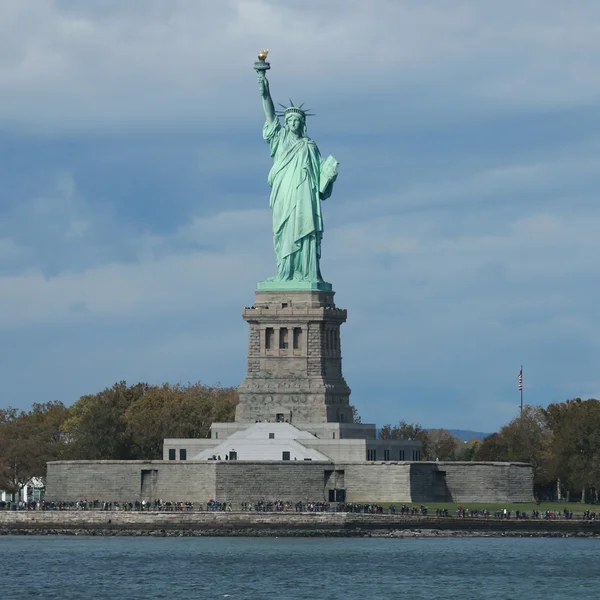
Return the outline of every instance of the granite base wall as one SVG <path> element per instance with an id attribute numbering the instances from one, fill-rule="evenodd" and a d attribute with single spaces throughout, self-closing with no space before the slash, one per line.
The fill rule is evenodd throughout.
<path id="1" fill-rule="evenodd" d="M 353 503 L 372 502 L 411 502 L 410 463 L 353 462 L 353 463 L 338 464 L 335 468 L 344 470 L 344 478 L 347 502 Z"/>
<path id="2" fill-rule="evenodd" d="M 126 501 L 162 499 L 166 501 L 185 501 L 204 502 L 215 497 L 217 463 L 210 461 L 77 461 L 60 461 L 47 463 L 47 486 L 46 499 L 56 501 L 101 500 L 122 502 Z"/>
<path id="3" fill-rule="evenodd" d="M 410 492 L 413 502 L 533 502 L 533 468 L 526 463 L 474 462 L 422 462 L 411 463 Z"/>
<path id="4" fill-rule="evenodd" d="M 263 500 L 304 501 L 328 499 L 328 489 L 345 488 L 347 502 L 483 502 L 531 502 L 533 498 L 533 471 L 530 465 L 519 463 L 496 463 L 360 462 L 330 463 L 295 461 L 288 462 L 202 461 L 62 461 L 48 463 L 46 499 L 74 501 L 83 499 L 117 501 L 153 500 L 206 502 L 212 498 L 236 504 Z"/>
<path id="5" fill-rule="evenodd" d="M 452 501 L 457 502 L 530 502 L 534 500 L 533 490 L 534 482 L 533 469 L 531 465 L 520 463 L 450 463 L 446 462 L 437 468 L 445 471 L 446 485 Z"/>
<path id="6" fill-rule="evenodd" d="M 299 461 L 248 463 L 234 461 L 218 463 L 216 474 L 216 499 L 238 505 L 243 502 L 272 501 L 281 500 L 285 502 L 310 501 L 322 501 L 325 496 L 326 473 L 334 468 L 330 463 L 310 462 Z"/>

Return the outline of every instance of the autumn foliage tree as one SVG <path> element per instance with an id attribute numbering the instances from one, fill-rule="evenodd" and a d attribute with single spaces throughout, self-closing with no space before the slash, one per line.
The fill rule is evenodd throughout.
<path id="1" fill-rule="evenodd" d="M 0 409 L 0 489 L 17 492 L 32 476 L 45 477 L 47 462 L 55 460 L 113 460 L 161 458 L 162 440 L 166 437 L 206 437 L 214 421 L 226 422 L 234 419 L 237 400 L 236 388 L 211 387 L 200 384 L 151 386 L 145 383 L 130 385 L 123 381 L 96 394 L 83 396 L 67 409 L 60 401 L 34 405 L 30 411 L 21 411 L 11 408 Z"/>
<path id="2" fill-rule="evenodd" d="M 236 388 L 207 387 L 198 383 L 186 386 L 165 384 L 148 390 L 142 397 L 125 411 L 123 418 L 126 427 L 125 431 L 131 446 L 131 453 L 137 457 L 157 459 L 162 457 L 163 438 L 202 438 L 209 437 L 210 427 L 213 422 L 225 422 L 233 420 L 238 399 Z"/>
<path id="3" fill-rule="evenodd" d="M 525 406 L 522 414 L 501 428 L 499 432 L 485 438 L 478 446 L 474 454 L 474 460 L 483 461 L 496 461 L 525 462 L 533 465 L 536 480 L 543 481 L 547 478 L 548 458 L 548 431 L 543 409 L 539 407 Z"/>
<path id="4" fill-rule="evenodd" d="M 534 466 L 535 481 L 538 486 L 555 487 L 557 497 L 567 492 L 581 494 L 582 501 L 589 499 L 597 500 L 600 487 L 600 401 L 594 399 L 582 400 L 578 398 L 561 403 L 553 403 L 546 408 L 526 406 L 521 415 L 481 442 L 474 453 L 474 460 L 493 461 L 518 461 L 530 463 Z"/>
<path id="5" fill-rule="evenodd" d="M 448 430 L 442 429 L 432 429 L 427 432 L 428 447 L 427 448 L 427 455 L 430 460 L 434 460 L 438 459 L 441 461 L 458 460 L 458 452 L 462 448 L 463 442 L 451 434 Z"/>
<path id="6" fill-rule="evenodd" d="M 0 488 L 13 492 L 18 491 L 31 477 L 45 474 L 46 462 L 62 458 L 64 446 L 61 437 L 62 424 L 67 416 L 68 410 L 61 402 L 50 402 L 43 404 L 34 404 L 31 411 L 27 412 L 9 408 L 0 411 Z"/>

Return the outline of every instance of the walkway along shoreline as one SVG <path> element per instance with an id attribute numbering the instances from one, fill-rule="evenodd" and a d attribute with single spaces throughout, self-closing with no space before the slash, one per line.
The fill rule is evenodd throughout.
<path id="1" fill-rule="evenodd" d="M 356 513 L 268 513 L 246 512 L 197 512 L 193 513 L 74 511 L 0 511 L 0 535 L 25 535 L 194 536 L 310 537 L 459 537 L 463 536 L 492 537 L 600 537 L 600 520 L 570 520 L 471 518 L 364 514 Z"/>

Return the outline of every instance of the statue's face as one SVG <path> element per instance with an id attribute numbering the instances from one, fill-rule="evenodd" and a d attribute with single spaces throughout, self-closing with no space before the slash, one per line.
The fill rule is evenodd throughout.
<path id="1" fill-rule="evenodd" d="M 293 115 L 288 118 L 286 122 L 289 130 L 296 134 L 302 134 L 303 129 L 303 125 L 302 120 L 298 117 Z"/>

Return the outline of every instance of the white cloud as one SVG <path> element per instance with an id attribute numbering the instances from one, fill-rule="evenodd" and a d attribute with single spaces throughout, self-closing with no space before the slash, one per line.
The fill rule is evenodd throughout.
<path id="1" fill-rule="evenodd" d="M 271 47 L 273 74 L 277 94 L 306 94 L 317 104 L 327 95 L 342 105 L 345 98 L 362 104 L 384 92 L 392 103 L 403 100 L 403 111 L 409 114 L 423 106 L 442 106 L 452 97 L 474 108 L 479 104 L 501 107 L 570 106 L 596 102 L 600 95 L 600 83 L 595 75 L 600 57 L 600 6 L 591 0 L 579 2 L 577 10 L 546 2 L 514 0 L 498 4 L 461 0 L 450 5 L 401 2 L 380 2 L 376 10 L 363 1 L 285 4 L 274 0 L 192 0 L 150 0 L 122 3 L 19 2 L 1 0 L 0 50 L 0 117 L 6 126 L 37 130 L 156 126 L 190 123 L 214 126 L 222 119 L 242 120 L 258 106 L 252 67 L 256 52 L 264 45 Z M 406 95 L 419 88 L 419 100 L 412 106 Z M 432 91 L 443 84 L 446 98 Z"/>
<path id="2" fill-rule="evenodd" d="M 266 211 L 241 211 L 194 219 L 191 224 L 170 235 L 160 237 L 141 234 L 130 243 L 138 249 L 139 261 L 127 263 L 112 262 L 78 271 L 63 271 L 54 276 L 46 276 L 34 267 L 18 275 L 0 277 L 0 287 L 3 291 L 0 301 L 0 326 L 8 328 L 86 318 L 144 319 L 173 314 L 193 314 L 201 305 L 203 310 L 213 309 L 222 305 L 225 298 L 238 297 L 247 289 L 251 289 L 260 273 L 268 274 L 264 252 L 266 244 L 256 244 L 254 240 L 256 228 L 261 226 L 268 236 L 270 217 Z M 195 245 L 207 245 L 210 249 L 196 250 Z M 186 245 L 182 251 L 182 244 L 195 244 L 191 248 Z"/>
<path id="3" fill-rule="evenodd" d="M 16 243 L 12 238 L 8 237 L 9 238 L 0 238 L 0 266 L 18 261 L 29 256 L 29 249 Z"/>

